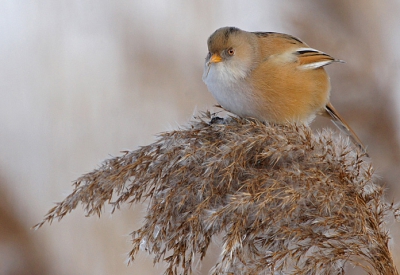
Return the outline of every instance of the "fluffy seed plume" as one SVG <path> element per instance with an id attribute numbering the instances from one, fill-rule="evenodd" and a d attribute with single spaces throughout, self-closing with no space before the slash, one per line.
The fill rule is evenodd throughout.
<path id="1" fill-rule="evenodd" d="M 348 141 L 335 137 L 328 129 L 314 135 L 308 127 L 300 125 L 266 125 L 254 120 L 229 117 L 225 119 L 212 117 L 210 113 L 204 113 L 186 128 L 161 134 L 157 142 L 106 160 L 101 167 L 75 180 L 73 192 L 49 211 L 37 228 L 54 219 L 61 219 L 81 202 L 88 215 L 101 214 L 106 201 L 116 209 L 124 202 L 132 203 L 147 200 L 149 204 L 143 226 L 132 233 L 133 247 L 130 253 L 130 261 L 134 260 L 137 253 L 141 248 L 154 256 L 154 262 L 164 261 L 168 264 L 164 274 L 191 274 L 195 261 L 203 258 L 213 237 L 218 236 L 222 238 L 223 247 L 221 257 L 210 273 L 215 274 L 344 274 L 344 268 L 346 264 L 362 267 L 368 274 L 397 274 L 388 246 L 389 237 L 383 221 L 390 214 L 397 217 L 398 209 L 383 201 L 383 187 L 373 182 L 373 169 L 366 155 L 357 153 Z"/>

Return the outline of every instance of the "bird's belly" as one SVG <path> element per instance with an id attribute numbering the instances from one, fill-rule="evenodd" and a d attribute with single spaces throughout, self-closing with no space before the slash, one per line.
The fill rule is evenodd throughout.
<path id="1" fill-rule="evenodd" d="M 294 100 L 294 97 L 285 98 L 277 94 L 269 97 L 261 96 L 264 92 L 256 91 L 247 83 L 230 83 L 227 85 L 221 82 L 216 82 L 210 85 L 208 83 L 208 88 L 219 104 L 227 110 L 241 117 L 251 117 L 263 121 L 281 124 L 289 122 L 300 122 L 308 124 L 314 119 L 317 112 L 315 107 L 312 108 L 307 106 L 311 102 L 302 102 L 302 100 Z M 300 108 L 298 107 L 302 104 L 305 105 Z M 304 111 L 309 109 L 309 111 Z"/>
<path id="2" fill-rule="evenodd" d="M 252 78 L 245 78 L 235 77 L 227 73 L 223 70 L 213 70 L 212 67 L 208 75 L 207 73 L 202 77 L 208 88 L 219 104 L 227 110 L 241 117 L 251 117 L 263 121 L 281 124 L 289 122 L 295 122 L 310 123 L 315 117 L 324 107 L 329 97 L 329 81 L 314 84 L 310 86 L 304 86 L 301 79 L 292 79 L 292 82 L 286 83 L 287 79 L 281 79 L 278 86 L 266 81 L 260 87 L 256 87 L 251 84 Z"/>

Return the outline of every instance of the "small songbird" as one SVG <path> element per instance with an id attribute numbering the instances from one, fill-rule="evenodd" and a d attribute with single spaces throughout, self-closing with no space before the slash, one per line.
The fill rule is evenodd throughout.
<path id="1" fill-rule="evenodd" d="M 331 87 L 329 78 L 323 66 L 336 62 L 344 62 L 315 49 L 311 48 L 299 39 L 286 34 L 270 32 L 247 32 L 234 27 L 224 27 L 215 31 L 208 39 L 208 54 L 206 58 L 203 79 L 209 90 L 223 108 L 241 117 L 252 117 L 267 122 L 279 124 L 294 122 L 309 124 L 318 115 L 329 116 L 334 124 L 347 135 L 366 154 L 365 148 L 355 133 L 337 112 L 329 101 Z"/>

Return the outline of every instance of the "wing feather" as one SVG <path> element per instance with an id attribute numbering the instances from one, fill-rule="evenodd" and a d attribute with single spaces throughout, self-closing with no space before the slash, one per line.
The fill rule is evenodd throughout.
<path id="1" fill-rule="evenodd" d="M 305 69 L 316 69 L 330 64 L 334 62 L 343 62 L 342 60 L 336 59 L 329 55 L 325 53 L 312 48 L 298 48 L 294 53 L 297 57 L 299 62 L 300 68 Z"/>

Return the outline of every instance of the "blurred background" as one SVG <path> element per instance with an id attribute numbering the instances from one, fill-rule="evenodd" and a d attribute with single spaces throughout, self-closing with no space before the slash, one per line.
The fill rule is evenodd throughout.
<path id="1" fill-rule="evenodd" d="M 207 52 L 206 39 L 216 29 L 223 26 L 236 26 L 249 31 L 272 31 L 288 33 L 300 38 L 310 45 L 347 62 L 328 66 L 333 86 L 331 101 L 368 147 L 380 182 L 387 187 L 386 197 L 390 201 L 400 201 L 400 189 L 398 181 L 400 177 L 399 131 L 400 49 L 400 1 L 293 0 L 281 1 L 266 0 L 252 1 L 193 1 L 177 0 L 132 1 L 76 0 L 46 1 L 0 0 L 0 275 L 43 274 L 162 274 L 162 266 L 152 264 L 152 258 L 144 253 L 140 254 L 134 264 L 126 265 L 127 254 L 130 250 L 130 232 L 139 228 L 143 217 L 143 206 L 126 207 L 112 215 L 106 210 L 101 218 L 84 216 L 81 206 L 61 221 L 45 226 L 37 231 L 30 230 L 57 201 L 61 201 L 72 190 L 71 183 L 82 174 L 97 168 L 104 159 L 121 154 L 120 150 L 133 150 L 154 141 L 157 133 L 174 129 L 190 120 L 198 111 L 207 110 L 216 103 L 201 80 L 204 59 Z M 396 262 L 400 266 L 400 227 L 387 218 L 392 238 L 390 243 Z M 198 274 L 206 274 L 218 252 L 210 251 L 210 259 L 198 267 Z M 328 120 L 322 118 L 313 123 L 313 128 L 334 127 Z M 363 274 L 356 270 L 351 270 L 349 274 Z"/>

